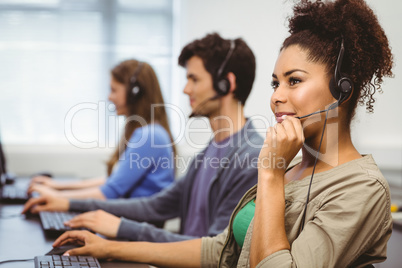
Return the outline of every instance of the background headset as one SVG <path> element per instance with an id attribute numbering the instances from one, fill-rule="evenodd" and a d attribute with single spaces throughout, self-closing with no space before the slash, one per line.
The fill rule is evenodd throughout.
<path id="1" fill-rule="evenodd" d="M 333 96 L 337 101 L 329 106 L 328 109 L 309 114 L 304 116 L 298 117 L 299 119 L 307 117 L 311 115 L 319 113 L 326 112 L 326 114 L 323 128 L 320 141 L 317 152 L 308 189 L 307 198 L 305 204 L 299 232 L 299 235 L 303 229 L 305 224 L 305 220 L 311 187 L 315 171 L 316 166 L 320 152 L 321 147 L 322 143 L 329 111 L 339 106 L 340 104 L 348 99 L 353 91 L 353 84 L 352 80 L 345 75 L 340 72 L 341 67 L 344 54 L 344 42 L 342 37 L 341 46 L 335 68 L 335 72 L 333 77 L 330 82 L 330 91 Z"/>
<path id="2" fill-rule="evenodd" d="M 216 75 L 213 80 L 213 87 L 216 92 L 216 95 L 200 103 L 193 111 L 189 116 L 189 118 L 196 116 L 199 116 L 198 112 L 200 108 L 207 104 L 210 101 L 215 100 L 226 95 L 230 92 L 230 83 L 227 77 L 222 77 L 222 74 L 224 69 L 232 54 L 235 49 L 235 42 L 234 40 L 230 40 L 230 48 L 227 54 L 225 59 L 222 63 L 217 72 Z"/>
<path id="3" fill-rule="evenodd" d="M 330 91 L 332 96 L 338 101 L 330 105 L 328 109 L 322 110 L 302 116 L 296 118 L 300 119 L 308 117 L 315 114 L 326 112 L 330 110 L 334 109 L 340 105 L 340 104 L 349 99 L 353 91 L 353 81 L 340 71 L 342 64 L 344 53 L 344 41 L 342 37 L 341 46 L 335 67 L 334 76 L 330 81 L 329 86 Z"/>
<path id="4" fill-rule="evenodd" d="M 140 85 L 138 81 L 138 76 L 140 73 L 144 65 L 144 63 L 143 62 L 139 62 L 138 66 L 133 75 L 130 79 L 129 82 L 129 87 L 127 93 L 127 103 L 134 103 L 137 98 L 137 97 L 141 92 L 142 90 Z"/>
<path id="5" fill-rule="evenodd" d="M 214 88 L 217 93 L 218 96 L 224 96 L 228 94 L 230 90 L 230 84 L 229 80 L 225 77 L 222 76 L 224 68 L 225 68 L 227 63 L 232 55 L 235 48 L 235 42 L 234 40 L 230 40 L 230 48 L 228 53 L 227 54 L 225 59 L 218 70 L 216 76 L 214 80 Z"/>

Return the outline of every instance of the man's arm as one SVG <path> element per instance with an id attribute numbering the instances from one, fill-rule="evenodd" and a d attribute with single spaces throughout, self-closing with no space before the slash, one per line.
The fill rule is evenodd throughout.
<path id="1" fill-rule="evenodd" d="M 217 208 L 210 225 L 208 231 L 208 236 L 214 236 L 220 233 L 228 226 L 230 218 L 235 208 L 241 199 L 247 191 L 257 184 L 258 176 L 258 171 L 256 168 L 249 167 L 241 169 L 232 169 L 227 176 L 230 177 L 231 182 L 231 187 L 222 198 L 218 199 L 218 204 L 214 204 L 219 207 Z"/>
<path id="2" fill-rule="evenodd" d="M 169 231 L 162 229 L 156 227 L 148 223 L 144 222 L 140 222 L 129 220 L 121 217 L 121 222 L 117 234 L 117 238 L 121 238 L 128 239 L 134 241 L 162 242 L 172 242 L 188 240 L 194 239 L 198 238 L 198 237 L 179 234 L 173 233 Z"/>
<path id="3" fill-rule="evenodd" d="M 179 216 L 179 211 L 180 201 L 182 194 L 182 190 L 185 177 L 179 180 L 170 187 L 150 197 L 127 199 L 108 200 L 104 201 L 96 200 L 70 200 L 69 210 L 74 211 L 80 211 L 82 212 L 100 209 L 120 217 L 126 217 L 124 218 L 140 221 L 156 221 L 165 220 Z"/>

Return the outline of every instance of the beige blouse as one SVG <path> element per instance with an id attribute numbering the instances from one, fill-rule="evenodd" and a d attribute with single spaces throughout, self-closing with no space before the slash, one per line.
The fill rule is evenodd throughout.
<path id="1" fill-rule="evenodd" d="M 308 268 L 321 267 L 363 267 L 367 264 L 381 262 L 386 259 L 386 247 L 392 231 L 392 220 L 390 210 L 390 195 L 388 183 L 379 170 L 371 155 L 367 155 L 361 158 L 351 161 L 324 172 L 314 174 L 306 216 L 306 223 L 302 232 L 298 234 L 306 198 L 310 177 L 288 183 L 285 187 L 285 224 L 287 236 L 291 246 L 291 250 L 281 250 L 265 258 L 257 267 L 304 267 Z M 246 204 L 256 196 L 256 186 L 247 192 L 234 211 L 228 228 L 217 237 L 202 237 L 202 244 L 201 263 L 202 267 L 249 267 L 249 253 L 252 234 L 252 221 L 249 227 L 242 250 L 236 243 L 231 228 L 234 216 Z"/>

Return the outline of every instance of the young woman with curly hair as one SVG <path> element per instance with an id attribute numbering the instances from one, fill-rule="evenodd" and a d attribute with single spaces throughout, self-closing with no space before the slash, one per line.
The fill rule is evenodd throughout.
<path id="1" fill-rule="evenodd" d="M 268 129 L 265 143 L 260 154 L 258 185 L 247 192 L 233 213 L 228 228 L 218 236 L 171 244 L 127 243 L 106 241 L 86 232 L 67 232 L 54 243 L 58 245 L 74 240 L 82 241 L 86 246 L 67 252 L 71 255 L 89 254 L 102 258 L 114 258 L 148 263 L 165 267 L 363 267 L 385 260 L 387 242 L 391 234 L 392 224 L 389 187 L 371 155 L 360 155 L 351 141 L 350 124 L 358 103 L 365 103 L 368 111 L 374 112 L 374 93 L 379 89 L 384 76 L 392 76 L 391 70 L 393 61 L 387 38 L 375 15 L 363 0 L 311 1 L 302 0 L 294 8 L 294 14 L 289 20 L 290 36 L 284 41 L 272 75 L 273 94 L 270 105 L 279 123 Z M 294 159 L 299 150 L 303 151 L 301 159 Z"/>

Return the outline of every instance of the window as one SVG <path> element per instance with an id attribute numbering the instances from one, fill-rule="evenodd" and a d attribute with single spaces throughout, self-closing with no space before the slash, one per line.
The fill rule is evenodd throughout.
<path id="1" fill-rule="evenodd" d="M 113 114 L 107 101 L 109 89 L 109 72 L 112 67 L 122 60 L 133 58 L 149 62 L 157 73 L 166 102 L 170 102 L 173 31 L 173 0 L 167 0 L 25 0 L 0 0 L 0 98 L 0 130 L 4 143 L 15 144 L 69 144 L 65 131 L 67 124 L 77 140 L 89 142 L 116 138 L 105 130 L 109 121 L 111 125 L 122 120 L 108 120 Z M 79 107 L 83 108 L 73 114 Z"/>

